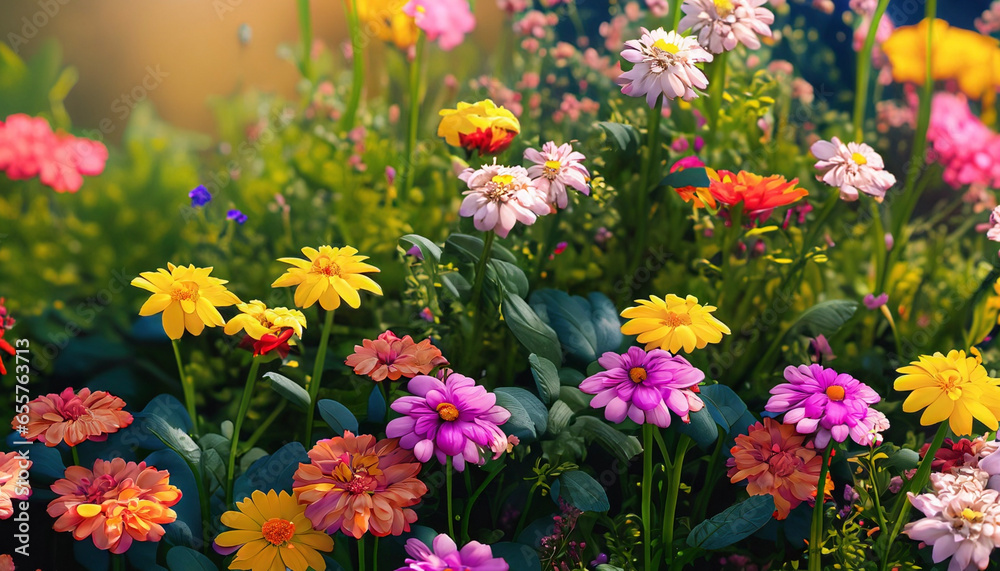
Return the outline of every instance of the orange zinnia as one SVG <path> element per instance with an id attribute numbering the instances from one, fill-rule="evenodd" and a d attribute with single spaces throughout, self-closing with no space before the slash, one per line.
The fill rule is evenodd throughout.
<path id="1" fill-rule="evenodd" d="M 787 181 L 783 176 L 775 175 L 764 177 L 745 171 L 733 174 L 731 171 L 706 169 L 711 182 L 709 190 L 713 198 L 723 205 L 731 208 L 743 202 L 743 212 L 755 220 L 763 220 L 769 217 L 774 208 L 791 204 L 808 195 L 808 190 L 797 187 L 798 179 Z"/>
<path id="2" fill-rule="evenodd" d="M 353 367 L 356 374 L 369 376 L 374 382 L 381 382 L 387 378 L 392 382 L 402 377 L 411 378 L 418 375 L 427 375 L 436 367 L 449 364 L 437 348 L 432 345 L 428 338 L 416 344 L 409 335 L 399 338 L 391 331 L 386 331 L 373 340 L 364 339 L 363 346 L 354 346 L 355 353 L 348 356 L 345 362 L 348 366 Z"/>
<path id="3" fill-rule="evenodd" d="M 131 414 L 123 410 L 125 401 L 104 391 L 91 391 L 87 388 L 81 389 L 79 393 L 74 393 L 73 388 L 66 388 L 60 393 L 41 396 L 28 403 L 28 418 L 26 440 L 43 442 L 46 446 L 53 447 L 64 441 L 70 446 L 75 446 L 85 441 L 105 441 L 108 435 L 132 424 L 133 418 Z M 14 428 L 19 427 L 15 418 Z"/>

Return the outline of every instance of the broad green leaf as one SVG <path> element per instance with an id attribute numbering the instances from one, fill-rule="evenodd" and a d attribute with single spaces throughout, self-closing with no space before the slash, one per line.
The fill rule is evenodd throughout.
<path id="1" fill-rule="evenodd" d="M 689 436 L 700 448 L 705 449 L 710 448 L 715 445 L 719 433 L 717 424 L 712 415 L 706 407 L 698 411 L 689 413 L 690 422 L 686 423 L 682 422 L 675 416 L 671 419 L 671 428 Z"/>
<path id="2" fill-rule="evenodd" d="M 324 421 L 333 429 L 335 435 L 342 436 L 346 430 L 358 435 L 358 428 L 359 424 L 357 419 L 351 411 L 344 405 L 336 401 L 329 399 L 321 399 L 318 403 L 319 412 Z"/>
<path id="3" fill-rule="evenodd" d="M 485 245 L 483 239 L 478 237 L 464 234 L 453 234 L 446 240 L 444 251 L 454 255 L 469 262 L 475 262 L 479 260 Z M 496 242 L 494 242 L 491 248 L 491 254 L 490 258 L 512 263 L 518 262 L 512 252 Z"/>
<path id="4" fill-rule="evenodd" d="M 166 538 L 174 543 L 181 542 L 189 536 L 200 538 L 202 529 L 199 491 L 194 474 L 187 463 L 175 452 L 169 449 L 163 449 L 151 453 L 143 460 L 149 465 L 170 472 L 170 483 L 180 489 L 182 493 L 180 501 L 171 508 L 177 513 L 177 521 L 164 526 Z"/>
<path id="5" fill-rule="evenodd" d="M 311 405 L 309 393 L 300 385 L 291 379 L 275 372 L 268 372 L 262 376 L 271 381 L 271 388 L 291 403 L 301 408 L 308 410 Z"/>
<path id="6" fill-rule="evenodd" d="M 501 310 L 503 318 L 515 336 L 528 350 L 536 353 L 557 365 L 562 362 L 562 356 L 559 341 L 555 331 L 543 322 L 527 303 L 522 298 L 506 292 Z"/>
<path id="7" fill-rule="evenodd" d="M 605 449 L 617 457 L 620 461 L 625 462 L 642 452 L 642 447 L 637 438 L 623 433 L 595 417 L 585 416 L 576 419 L 572 426 L 589 440 L 595 441 Z"/>
<path id="8" fill-rule="evenodd" d="M 532 373 L 535 380 L 537 389 L 543 403 L 547 405 L 551 404 L 558 396 L 560 385 L 559 373 L 555 366 L 552 362 L 533 353 L 529 355 L 529 361 Z"/>
<path id="9" fill-rule="evenodd" d="M 487 269 L 486 276 L 488 285 L 493 286 L 499 285 L 499 288 L 493 288 L 499 290 L 508 291 L 521 297 L 527 295 L 529 288 L 528 280 L 524 272 L 517 265 L 501 260 L 490 259 Z"/>
<path id="10" fill-rule="evenodd" d="M 639 132 L 633 125 L 606 121 L 604 122 L 598 122 L 597 125 L 607 134 L 609 142 L 612 142 L 617 150 L 626 151 L 637 149 L 641 145 L 641 140 Z"/>
<path id="11" fill-rule="evenodd" d="M 500 401 L 500 396 L 509 397 L 514 399 L 521 404 L 529 416 L 535 427 L 536 434 L 543 434 L 547 429 L 548 415 L 548 411 L 544 404 L 533 394 L 523 388 L 517 387 L 500 387 L 494 391 L 498 399 L 498 404 L 504 406 Z M 505 403 L 509 401 L 505 397 Z"/>
<path id="12" fill-rule="evenodd" d="M 439 275 L 442 286 L 455 298 L 461 301 L 467 301 L 471 294 L 471 285 L 459 272 L 450 272 Z"/>
<path id="13" fill-rule="evenodd" d="M 559 476 L 560 486 L 559 495 L 572 505 L 582 511 L 599 512 L 607 512 L 611 507 L 605 490 L 591 475 L 579 470 L 570 470 Z"/>
<path id="14" fill-rule="evenodd" d="M 305 449 L 300 442 L 290 442 L 271 454 L 256 461 L 242 474 L 238 477 L 234 485 L 233 499 L 240 502 L 245 498 L 250 497 L 255 490 L 291 491 L 293 476 L 299 464 L 309 462 L 309 458 Z"/>
<path id="15" fill-rule="evenodd" d="M 822 334 L 828 337 L 835 333 L 853 316 L 857 309 L 858 303 L 852 300 L 829 300 L 815 305 L 804 311 L 790 329 L 790 333 L 802 333 L 811 337 Z"/>
<path id="16" fill-rule="evenodd" d="M 423 257 L 436 263 L 440 262 L 442 251 L 440 247 L 428 238 L 415 234 L 409 234 L 402 237 L 400 240 L 408 243 L 412 246 L 417 246 L 420 250 Z M 405 249 L 409 249 L 404 246 Z"/>
<path id="17" fill-rule="evenodd" d="M 383 422 L 387 411 L 386 402 L 378 383 L 373 383 L 373 387 L 368 399 L 367 416 L 367 421 L 372 422 L 379 423 Z"/>
<path id="18" fill-rule="evenodd" d="M 569 423 L 573 416 L 573 412 L 567 404 L 560 400 L 554 402 L 549 410 L 548 421 L 548 430 L 551 434 L 555 435 L 561 432 Z"/>
<path id="19" fill-rule="evenodd" d="M 496 393 L 496 404 L 510 411 L 510 417 L 501 427 L 506 434 L 515 436 L 524 442 L 529 442 L 537 439 L 537 433 L 534 422 L 528 412 L 518 399 L 508 394 L 500 393 Z"/>
<path id="20" fill-rule="evenodd" d="M 181 546 L 175 546 L 168 551 L 166 557 L 166 561 L 170 571 L 217 571 L 217 566 L 207 557 L 199 552 L 187 547 Z"/>
<path id="21" fill-rule="evenodd" d="M 733 544 L 751 535 L 771 520 L 774 509 L 774 501 L 771 495 L 750 496 L 752 497 L 729 508 L 696 526 L 690 533 L 687 538 L 688 545 L 708 550 L 720 549 Z"/>
<path id="22" fill-rule="evenodd" d="M 499 542 L 491 545 L 491 550 L 494 557 L 502 558 L 508 565 L 510 570 L 525 571 L 541 571 L 541 563 L 535 549 L 526 545 L 520 543 L 506 542 Z"/>
<path id="23" fill-rule="evenodd" d="M 622 337 L 620 330 L 621 322 L 612 301 L 603 294 L 596 292 L 589 294 L 588 298 L 572 296 L 560 290 L 547 289 L 535 291 L 528 302 L 535 311 L 557 334 L 560 342 L 567 352 L 584 362 L 594 361 L 605 352 L 617 349 L 621 343 Z"/>
<path id="24" fill-rule="evenodd" d="M 724 385 L 718 384 L 700 387 L 700 396 L 717 424 L 722 427 L 722 431 L 727 433 L 736 425 L 747 411 L 747 406 L 731 388 Z"/>

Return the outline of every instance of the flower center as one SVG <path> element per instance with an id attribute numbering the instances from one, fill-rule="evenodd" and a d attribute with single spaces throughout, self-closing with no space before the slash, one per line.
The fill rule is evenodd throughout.
<path id="1" fill-rule="evenodd" d="M 449 422 L 457 420 L 459 416 L 459 412 L 456 406 L 450 403 L 444 402 L 439 404 L 436 408 L 437 413 L 442 420 Z"/>
<path id="2" fill-rule="evenodd" d="M 264 539 L 276 546 L 281 546 L 292 538 L 295 533 L 295 525 L 290 521 L 278 518 L 272 518 L 263 524 L 261 531 Z"/>
<path id="3" fill-rule="evenodd" d="M 671 327 L 688 326 L 692 324 L 692 320 L 689 314 L 683 313 L 668 312 L 662 320 L 663 325 Z"/>
<path id="4" fill-rule="evenodd" d="M 801 463 L 801 459 L 790 453 L 785 451 L 781 451 L 774 454 L 768 461 L 771 473 L 777 477 L 787 477 L 794 473 L 799 468 Z"/>
<path id="5" fill-rule="evenodd" d="M 946 393 L 949 398 L 953 400 L 957 400 L 961 398 L 963 393 L 962 389 L 959 385 L 961 384 L 961 377 L 956 371 L 944 371 L 935 376 L 941 390 Z"/>
<path id="6" fill-rule="evenodd" d="M 485 185 L 485 196 L 490 200 L 494 202 L 506 202 L 514 192 L 518 190 L 519 183 L 515 176 L 510 174 L 499 174 L 492 177 L 489 182 Z"/>
<path id="7" fill-rule="evenodd" d="M 642 382 L 646 380 L 648 376 L 646 369 L 642 367 L 634 367 L 630 368 L 628 374 L 631 381 L 637 384 Z"/>
<path id="8" fill-rule="evenodd" d="M 329 277 L 336 276 L 341 276 L 341 269 L 337 263 L 332 260 L 327 256 L 323 255 L 313 261 L 312 269 L 312 273 L 318 273 Z"/>
<path id="9" fill-rule="evenodd" d="M 961 512 L 961 516 L 966 520 L 972 523 L 978 523 L 983 520 L 984 514 L 981 512 L 973 510 L 967 507 Z"/>
<path id="10" fill-rule="evenodd" d="M 561 164 L 560 161 L 553 160 L 549 160 L 544 163 L 543 174 L 546 178 L 550 180 L 554 180 L 557 176 L 561 168 Z"/>
<path id="11" fill-rule="evenodd" d="M 197 302 L 199 295 L 199 287 L 197 283 L 187 281 L 175 283 L 172 288 L 170 294 L 173 301 L 183 301 L 188 300 Z"/>
<path id="12" fill-rule="evenodd" d="M 658 39 L 653 45 L 653 47 L 663 52 L 668 53 L 674 55 L 680 51 L 680 47 L 673 43 L 669 43 L 662 39 Z"/>
<path id="13" fill-rule="evenodd" d="M 714 0 L 714 4 L 717 12 L 720 17 L 724 18 L 730 16 L 734 12 L 735 8 L 733 2 L 730 0 Z"/>
<path id="14" fill-rule="evenodd" d="M 862 166 L 867 164 L 868 162 L 867 158 L 863 155 L 859 153 L 853 152 L 851 157 L 853 162 L 857 164 Z"/>
<path id="15" fill-rule="evenodd" d="M 842 401 L 845 397 L 845 390 L 843 386 L 837 385 L 831 385 L 827 387 L 826 392 L 827 397 L 834 401 Z"/>

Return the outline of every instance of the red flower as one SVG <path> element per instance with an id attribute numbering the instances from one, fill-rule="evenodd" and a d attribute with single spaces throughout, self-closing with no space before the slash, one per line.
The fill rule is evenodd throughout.
<path id="1" fill-rule="evenodd" d="M 720 203 L 731 208 L 743 202 L 743 211 L 754 220 L 764 220 L 769 217 L 774 208 L 791 204 L 808 195 L 808 191 L 797 187 L 798 179 L 790 181 L 779 175 L 764 177 L 745 171 L 737 173 L 721 170 L 717 172 L 711 169 L 706 169 L 711 181 L 709 190 L 713 198 Z"/>

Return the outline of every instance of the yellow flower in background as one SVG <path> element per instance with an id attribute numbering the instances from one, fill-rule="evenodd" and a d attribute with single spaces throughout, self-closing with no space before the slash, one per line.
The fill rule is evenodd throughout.
<path id="1" fill-rule="evenodd" d="M 214 543 L 223 548 L 239 548 L 228 569 L 267 571 L 287 568 L 293 571 L 305 571 L 310 568 L 316 571 L 325 571 L 326 563 L 319 551 L 330 552 L 334 546 L 333 539 L 325 533 L 314 529 L 304 514 L 306 505 L 300 505 L 295 497 L 284 491 L 279 494 L 272 490 L 266 493 L 258 490 L 253 492 L 251 497 L 236 503 L 238 511 L 227 511 L 221 517 L 222 524 L 232 529 L 220 533 Z"/>
<path id="2" fill-rule="evenodd" d="M 161 268 L 154 272 L 144 272 L 131 281 L 131 285 L 153 293 L 138 311 L 141 316 L 148 316 L 162 312 L 162 322 L 169 339 L 176 340 L 181 338 L 185 330 L 198 337 L 205 327 L 223 326 L 225 322 L 216 308 L 242 303 L 238 297 L 225 288 L 226 280 L 210 277 L 213 267 L 199 268 L 192 265 L 178 267 L 169 262 L 166 270 Z"/>
<path id="3" fill-rule="evenodd" d="M 358 251 L 351 247 L 335 248 L 325 245 L 317 249 L 309 247 L 302 248 L 302 252 L 309 259 L 291 258 L 280 258 L 279 261 L 292 265 L 283 275 L 273 282 L 272 287 L 297 286 L 294 295 L 294 303 L 301 308 L 309 308 L 318 301 L 326 311 L 338 309 L 342 298 L 351 308 L 358 308 L 360 304 L 359 290 L 365 290 L 382 296 L 381 287 L 363 273 L 380 272 L 378 268 L 362 262 L 369 257 L 357 255 Z"/>
<path id="4" fill-rule="evenodd" d="M 241 330 L 254 339 L 259 340 L 267 334 L 279 336 L 285 328 L 293 331 L 297 337 L 302 337 L 302 331 L 306 326 L 306 319 L 302 311 L 281 307 L 270 309 L 262 302 L 258 300 L 252 300 L 250 303 L 238 304 L 237 308 L 241 313 L 230 319 L 224 330 L 227 335 L 234 335 Z"/>
<path id="5" fill-rule="evenodd" d="M 718 343 L 725 334 L 731 334 L 731 329 L 711 314 L 717 308 L 709 305 L 701 306 L 696 297 L 688 295 L 685 299 L 673 294 L 668 294 L 662 299 L 654 295 L 648 300 L 635 300 L 641 305 L 628 308 L 621 312 L 621 316 L 631 320 L 620 327 L 624 335 L 638 335 L 637 342 L 646 344 L 646 351 L 658 348 L 677 354 L 681 349 L 687 352 L 703 348 L 710 343 Z"/>
<path id="6" fill-rule="evenodd" d="M 1000 81 L 1000 43 L 997 39 L 969 30 L 950 26 L 945 20 L 936 19 L 934 23 L 931 60 L 931 73 L 934 80 L 956 80 L 960 90 L 971 98 L 979 99 L 987 96 L 991 100 Z M 928 20 L 925 19 L 916 25 L 900 27 L 882 44 L 882 48 L 891 61 L 893 79 L 897 82 L 924 83 L 926 72 L 925 62 Z"/>
<path id="7" fill-rule="evenodd" d="M 1000 411 L 1000 380 L 989 377 L 977 350 L 973 349 L 973 356 L 966 356 L 965 351 L 951 350 L 946 357 L 939 351 L 930 356 L 922 355 L 920 359 L 896 370 L 902 375 L 895 380 L 894 387 L 896 391 L 912 391 L 903 403 L 903 412 L 914 412 L 924 409 L 919 422 L 926 427 L 948 420 L 952 431 L 959 436 L 973 434 L 972 419 L 977 419 L 992 430 L 997 430 Z"/>
<path id="8" fill-rule="evenodd" d="M 419 32 L 414 18 L 403 12 L 403 8 L 409 0 L 356 0 L 358 16 L 365 30 L 370 30 L 383 41 L 391 41 L 400 49 L 406 49 L 416 44 Z"/>
<path id="9" fill-rule="evenodd" d="M 487 99 L 476 103 L 459 102 L 456 109 L 443 109 L 438 113 L 442 118 L 439 124 L 437 135 L 445 139 L 449 145 L 464 148 L 470 151 L 478 151 L 480 155 L 499 153 L 506 149 L 514 138 L 520 131 L 519 121 L 510 111 L 501 106 L 497 106 L 492 100 Z"/>

